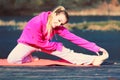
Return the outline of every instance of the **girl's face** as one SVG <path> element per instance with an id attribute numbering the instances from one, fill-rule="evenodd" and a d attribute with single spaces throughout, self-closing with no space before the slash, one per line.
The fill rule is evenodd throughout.
<path id="1" fill-rule="evenodd" d="M 58 27 L 62 25 L 66 24 L 67 20 L 65 15 L 62 13 L 61 13 L 57 15 L 56 14 L 53 16 L 52 23 L 51 24 L 53 28 Z"/>

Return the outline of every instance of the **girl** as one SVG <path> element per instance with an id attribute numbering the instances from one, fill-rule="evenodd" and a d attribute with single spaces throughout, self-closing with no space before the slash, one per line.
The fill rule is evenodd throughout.
<path id="1" fill-rule="evenodd" d="M 67 30 L 63 25 L 67 23 L 68 21 L 68 14 L 63 6 L 59 6 L 52 11 L 52 12 L 50 11 L 46 12 L 42 12 L 42 13 L 36 16 L 29 21 L 25 27 L 19 39 L 18 38 L 18 43 L 16 47 L 12 50 L 7 59 L 8 62 L 11 63 L 15 63 L 20 64 L 24 63 L 31 62 L 33 59 L 31 55 L 32 52 L 37 51 L 45 52 L 49 54 L 54 55 L 63 59 L 73 64 L 82 65 L 94 65 L 99 66 L 104 60 L 108 58 L 109 55 L 108 54 L 106 50 L 98 46 L 94 43 L 88 41 L 82 38 L 75 35 Z M 52 37 L 56 34 L 57 34 L 62 37 L 76 44 L 77 45 L 92 51 L 98 54 L 98 55 L 86 55 L 81 53 L 77 53 L 72 50 L 69 49 L 63 46 L 64 45 L 60 42 L 53 42 L 51 41 Z M 104 54 L 100 55 L 99 55 L 99 52 L 101 52 Z"/>

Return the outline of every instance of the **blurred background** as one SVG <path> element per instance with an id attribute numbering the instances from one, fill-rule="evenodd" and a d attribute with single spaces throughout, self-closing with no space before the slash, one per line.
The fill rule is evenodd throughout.
<path id="1" fill-rule="evenodd" d="M 120 0 L 0 0 L 0 45 L 0 58 L 6 58 L 10 52 L 15 46 L 17 44 L 17 40 L 19 37 L 24 27 L 28 20 L 30 20 L 30 19 L 38 14 L 43 11 L 50 11 L 54 9 L 56 7 L 60 5 L 64 6 L 67 10 L 70 16 L 70 19 L 68 24 L 66 25 L 65 26 L 75 34 L 84 38 L 90 41 L 94 42 L 98 45 L 108 50 L 110 57 L 108 60 L 113 61 L 118 61 L 119 63 L 120 51 L 120 26 Z M 96 54 L 92 52 L 77 46 L 58 36 L 59 39 L 58 40 L 62 42 L 65 46 L 74 50 L 77 52 L 81 52 L 87 54 Z M 53 56 L 37 52 L 33 55 L 36 55 L 43 58 L 53 58 Z M 54 59 L 56 59 L 55 56 Z"/>
<path id="2" fill-rule="evenodd" d="M 0 12 L 0 16 L 22 16 L 24 15 L 29 16 L 33 15 L 42 11 L 46 11 L 51 10 L 57 6 L 60 5 L 62 5 L 69 11 L 70 15 L 112 15 L 117 16 L 115 15 L 120 15 L 120 7 L 119 2 L 120 0 L 98 0 L 100 1 L 96 0 L 68 0 L 70 1 L 62 0 L 4 0 L 6 1 L 0 0 L 0 5 L 1 9 Z"/>

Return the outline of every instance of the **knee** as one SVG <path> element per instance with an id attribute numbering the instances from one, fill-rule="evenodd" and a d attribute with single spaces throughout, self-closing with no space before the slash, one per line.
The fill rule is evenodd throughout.
<path id="1" fill-rule="evenodd" d="M 14 63 L 15 61 L 11 58 L 8 56 L 7 61 L 9 63 Z"/>
<path id="2" fill-rule="evenodd" d="M 21 64 L 22 63 L 20 59 L 16 59 L 9 57 L 8 56 L 7 61 L 8 63 L 17 64 Z"/>
<path id="3" fill-rule="evenodd" d="M 8 64 L 9 63 L 14 63 L 14 62 L 9 56 L 7 59 Z"/>

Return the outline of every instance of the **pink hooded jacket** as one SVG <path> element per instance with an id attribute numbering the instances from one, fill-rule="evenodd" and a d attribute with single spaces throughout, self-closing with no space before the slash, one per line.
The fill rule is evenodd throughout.
<path id="1" fill-rule="evenodd" d="M 100 48 L 99 46 L 98 46 L 94 43 L 88 41 L 82 38 L 75 35 L 68 30 L 63 26 L 60 26 L 54 29 L 53 28 L 53 32 L 49 38 L 45 35 L 48 35 L 45 33 L 46 29 L 46 27 L 48 16 L 51 12 L 43 12 L 37 16 L 33 17 L 30 21 L 29 20 L 23 31 L 19 39 L 18 38 L 18 43 L 22 43 L 25 44 L 38 48 L 50 51 L 54 51 L 56 50 L 61 51 L 62 49 L 62 45 L 63 47 L 62 43 L 58 42 L 52 42 L 50 41 L 54 35 L 55 34 L 57 34 L 62 37 L 74 43 L 74 44 L 78 44 L 77 45 L 92 51 L 94 52 L 98 52 Z"/>

